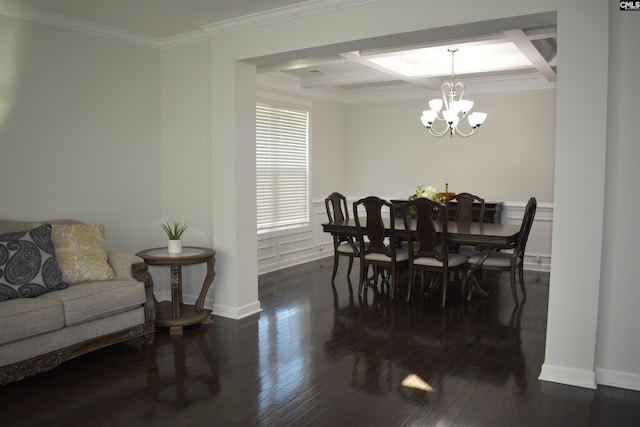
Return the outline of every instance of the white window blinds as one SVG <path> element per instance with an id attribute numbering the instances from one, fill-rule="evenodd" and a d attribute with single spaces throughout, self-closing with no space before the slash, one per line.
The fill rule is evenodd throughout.
<path id="1" fill-rule="evenodd" d="M 308 110 L 287 108 L 261 103 L 256 104 L 256 168 L 257 202 L 257 230 L 262 231 L 282 227 L 305 224 L 309 222 L 308 181 L 308 124 L 309 114 Z"/>

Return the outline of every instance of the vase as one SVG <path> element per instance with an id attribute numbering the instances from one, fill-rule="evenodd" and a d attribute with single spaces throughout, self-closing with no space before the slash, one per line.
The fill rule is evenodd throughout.
<path id="1" fill-rule="evenodd" d="M 180 240 L 168 240 L 168 253 L 172 254 L 181 253 L 182 251 L 182 241 Z"/>

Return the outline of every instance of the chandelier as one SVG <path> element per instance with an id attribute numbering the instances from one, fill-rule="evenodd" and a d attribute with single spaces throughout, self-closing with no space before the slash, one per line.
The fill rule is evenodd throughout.
<path id="1" fill-rule="evenodd" d="M 463 100 L 464 86 L 463 82 L 454 82 L 454 55 L 457 49 L 448 49 L 452 56 L 452 65 L 451 80 L 443 83 L 441 87 L 441 91 L 442 99 L 433 99 L 429 101 L 430 110 L 424 110 L 421 119 L 422 123 L 428 130 L 431 135 L 439 137 L 449 134 L 451 137 L 455 134 L 464 137 L 474 135 L 486 119 L 487 113 L 477 112 L 469 113 L 473 105 L 473 101 L 467 100 Z M 466 132 L 458 126 L 467 118 Z"/>

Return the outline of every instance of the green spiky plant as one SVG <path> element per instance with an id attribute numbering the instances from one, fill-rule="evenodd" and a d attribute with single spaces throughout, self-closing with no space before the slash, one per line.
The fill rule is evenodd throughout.
<path id="1" fill-rule="evenodd" d="M 174 222 L 172 226 L 169 222 L 165 223 L 161 223 L 161 227 L 163 228 L 167 235 L 170 240 L 180 240 L 182 235 L 188 227 L 188 223 Z"/>

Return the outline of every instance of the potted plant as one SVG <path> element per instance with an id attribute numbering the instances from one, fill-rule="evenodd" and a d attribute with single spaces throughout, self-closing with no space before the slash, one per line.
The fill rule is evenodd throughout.
<path id="1" fill-rule="evenodd" d="M 168 253 L 182 253 L 182 244 L 181 237 L 187 228 L 189 224 L 180 222 L 174 222 L 172 226 L 169 222 L 166 223 L 161 223 L 161 227 L 163 228 L 167 235 L 168 239 Z"/>

